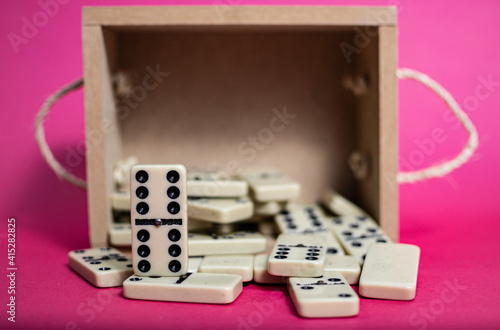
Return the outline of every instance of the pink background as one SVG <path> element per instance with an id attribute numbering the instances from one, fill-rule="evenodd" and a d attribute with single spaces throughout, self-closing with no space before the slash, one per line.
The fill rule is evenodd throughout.
<path id="1" fill-rule="evenodd" d="M 388 301 L 361 299 L 360 314 L 355 318 L 310 320 L 297 317 L 285 288 L 248 285 L 234 304 L 222 306 L 136 301 L 124 299 L 120 288 L 98 290 L 74 274 L 67 265 L 67 251 L 88 246 L 87 207 L 85 191 L 57 179 L 42 159 L 34 138 L 34 117 L 46 96 L 62 85 L 82 75 L 81 34 L 81 5 L 137 5 L 139 1 L 73 1 L 60 6 L 58 13 L 25 44 L 20 44 L 16 53 L 7 37 L 10 32 L 20 34 L 24 17 L 30 20 L 41 8 L 37 1 L 2 1 L 0 8 L 0 32 L 1 38 L 0 85 L 3 117 L 1 125 L 3 159 L 2 164 L 0 247 L 2 274 L 7 274 L 7 218 L 15 216 L 17 227 L 17 284 L 16 288 L 17 326 L 44 328 L 112 328 L 118 323 L 123 328 L 154 324 L 165 327 L 205 328 L 209 325 L 225 328 L 246 329 L 276 327 L 280 328 L 359 327 L 442 328 L 446 327 L 499 326 L 500 228 L 499 176 L 497 172 L 500 164 L 498 128 L 499 124 L 500 84 L 482 87 L 482 78 L 500 82 L 499 49 L 500 3 L 493 1 L 354 1 L 361 5 L 399 5 L 399 67 L 410 67 L 426 73 L 445 86 L 469 114 L 479 131 L 480 147 L 471 162 L 447 177 L 417 184 L 400 186 L 401 242 L 418 244 L 422 249 L 417 298 L 412 302 Z M 468 139 L 465 132 L 443 116 L 447 111 L 443 103 L 429 91 L 413 82 L 404 81 L 399 84 L 399 132 L 401 169 L 419 168 L 453 157 Z M 54 108 L 46 123 L 47 139 L 57 158 L 63 162 L 70 148 L 76 150 L 84 139 L 83 95 L 81 91 L 70 95 Z M 347 5 L 347 1 L 219 1 L 188 1 L 183 4 L 239 3 L 243 5 Z M 432 137 L 432 130 L 443 130 L 446 137 L 422 158 L 418 158 L 419 142 Z M 7 286 L 6 275 L 0 275 L 0 327 L 13 325 L 6 320 Z M 84 158 L 70 168 L 76 175 L 84 176 Z M 148 1 L 148 5 L 164 3 L 160 1 Z"/>

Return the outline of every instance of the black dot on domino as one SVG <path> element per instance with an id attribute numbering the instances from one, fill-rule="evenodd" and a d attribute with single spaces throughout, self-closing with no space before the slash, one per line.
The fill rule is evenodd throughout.
<path id="1" fill-rule="evenodd" d="M 181 234 L 180 231 L 176 229 L 173 229 L 168 232 L 168 236 L 169 240 L 174 241 L 172 242 L 176 242 L 181 238 Z"/>
<path id="2" fill-rule="evenodd" d="M 319 252 L 320 250 L 321 249 L 316 249 L 312 248 L 307 250 L 309 251 L 307 252 Z"/>
<path id="3" fill-rule="evenodd" d="M 343 223 L 341 222 L 343 222 L 341 218 L 336 218 L 332 220 L 334 221 L 333 222 L 336 224 L 340 224 L 339 225 Z"/>
<path id="4" fill-rule="evenodd" d="M 311 261 L 318 260 L 318 258 L 313 256 L 309 256 L 304 259 Z"/>
<path id="5" fill-rule="evenodd" d="M 327 249 L 326 253 L 329 254 L 337 254 L 338 252 L 339 251 L 335 248 L 331 248 Z"/>
<path id="6" fill-rule="evenodd" d="M 377 231 L 376 228 L 367 228 L 367 231 L 371 233 L 375 233 Z"/>
<path id="7" fill-rule="evenodd" d="M 280 254 L 277 255 L 273 258 L 278 259 L 287 259 L 287 256 L 285 255 L 278 255 Z"/>
<path id="8" fill-rule="evenodd" d="M 344 298 L 348 298 L 352 296 L 351 294 L 346 293 L 342 293 L 338 295 L 339 297 Z"/>
<path id="9" fill-rule="evenodd" d="M 173 257 L 178 257 L 181 253 L 181 249 L 179 245 L 175 244 L 174 244 L 170 246 L 168 250 L 169 255 Z"/>
<path id="10" fill-rule="evenodd" d="M 170 271 L 175 273 L 176 272 L 180 271 L 181 267 L 181 263 L 177 260 L 173 260 L 169 263 L 168 267 Z"/>
<path id="11" fill-rule="evenodd" d="M 306 290 L 311 290 L 315 288 L 311 286 L 310 286 L 302 286 L 301 289 Z"/>
<path id="12" fill-rule="evenodd" d="M 351 228 L 359 228 L 359 224 L 357 224 L 354 223 L 349 225 Z"/>
<path id="13" fill-rule="evenodd" d="M 109 267 L 101 267 L 97 270 L 102 271 L 107 271 L 112 269 Z"/>
<path id="14" fill-rule="evenodd" d="M 339 278 L 329 278 L 328 281 L 333 282 L 339 282 L 342 280 Z"/>
<path id="15" fill-rule="evenodd" d="M 161 278 L 161 276 L 160 276 L 149 276 L 149 278 L 154 278 L 152 279 Z"/>
<path id="16" fill-rule="evenodd" d="M 171 214 L 177 214 L 180 210 L 180 205 L 176 202 L 170 202 L 167 207 L 168 212 Z"/>
<path id="17" fill-rule="evenodd" d="M 177 187 L 173 186 L 172 186 L 167 189 L 167 196 L 172 199 L 174 199 L 178 198 L 180 194 L 180 191 Z"/>
<path id="18" fill-rule="evenodd" d="M 141 245 L 140 247 L 139 245 L 137 252 L 139 256 L 144 258 L 150 255 L 150 248 L 146 245 Z"/>
<path id="19" fill-rule="evenodd" d="M 319 253 L 308 253 L 305 255 L 313 257 L 318 256 L 319 256 Z"/>
<path id="20" fill-rule="evenodd" d="M 140 183 L 144 183 L 148 181 L 149 176 L 147 172 L 143 170 L 141 170 L 137 172 L 135 176 L 136 180 Z"/>
<path id="21" fill-rule="evenodd" d="M 166 176 L 167 181 L 169 181 L 171 183 L 175 183 L 179 180 L 180 176 L 178 172 L 174 170 L 172 170 L 168 172 Z"/>
<path id="22" fill-rule="evenodd" d="M 290 224 L 292 223 L 288 224 L 288 228 L 291 229 L 295 229 L 298 227 L 294 224 Z"/>
<path id="23" fill-rule="evenodd" d="M 150 235 L 148 231 L 143 229 L 137 233 L 137 237 L 139 241 L 144 242 L 148 241 L 150 237 Z"/>
<path id="24" fill-rule="evenodd" d="M 379 238 L 379 240 L 378 238 L 376 242 L 379 243 L 386 243 L 388 242 L 384 239 Z"/>
<path id="25" fill-rule="evenodd" d="M 140 199 L 144 199 L 148 197 L 149 193 L 148 189 L 146 187 L 142 186 L 141 186 L 136 189 L 136 196 Z"/>
<path id="26" fill-rule="evenodd" d="M 352 236 L 352 232 L 348 231 L 344 231 L 343 233 L 342 231 L 342 235 L 347 236 Z"/>
<path id="27" fill-rule="evenodd" d="M 278 250 L 283 251 L 288 251 L 291 249 L 286 247 L 285 247 L 282 247 L 278 248 Z"/>
<path id="28" fill-rule="evenodd" d="M 145 260 L 141 260 L 138 264 L 138 267 L 139 271 L 144 272 L 144 273 L 149 271 L 151 268 L 151 266 L 149 262 Z"/>
<path id="29" fill-rule="evenodd" d="M 129 261 L 129 259 L 127 258 L 121 257 L 123 258 L 119 258 L 116 260 L 120 262 Z"/>
<path id="30" fill-rule="evenodd" d="M 288 255 L 289 253 L 290 252 L 282 251 L 277 251 L 276 254 L 279 255 Z"/>
<path id="31" fill-rule="evenodd" d="M 85 256 L 83 257 L 82 258 L 82 259 L 87 260 L 93 259 L 95 257 L 91 256 Z"/>
<path id="32" fill-rule="evenodd" d="M 149 210 L 149 208 L 148 204 L 144 202 L 141 202 L 137 204 L 136 209 L 137 212 L 142 215 L 147 214 Z"/>
<path id="33" fill-rule="evenodd" d="M 138 277 L 132 277 L 134 278 L 130 278 L 129 280 L 134 282 L 136 281 L 140 281 L 143 279 Z"/>
<path id="34" fill-rule="evenodd" d="M 99 261 L 91 261 L 90 264 L 101 264 L 101 262 Z"/>
<path id="35" fill-rule="evenodd" d="M 361 247 L 362 245 L 362 243 L 360 242 L 352 242 L 351 246 L 352 245 L 354 247 Z"/>
<path id="36" fill-rule="evenodd" d="M 74 253 L 80 254 L 85 252 L 85 250 L 75 250 Z"/>

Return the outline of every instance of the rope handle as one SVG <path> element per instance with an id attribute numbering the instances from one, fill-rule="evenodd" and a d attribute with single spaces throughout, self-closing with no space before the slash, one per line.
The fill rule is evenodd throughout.
<path id="1" fill-rule="evenodd" d="M 460 107 L 456 101 L 446 89 L 427 75 L 415 70 L 406 68 L 399 68 L 396 73 L 398 78 L 402 80 L 407 79 L 412 79 L 419 82 L 433 91 L 444 100 L 468 133 L 469 137 L 467 143 L 459 154 L 450 160 L 437 165 L 414 171 L 404 172 L 398 172 L 396 180 L 400 183 L 413 183 L 426 180 L 432 178 L 443 177 L 465 164 L 471 158 L 478 146 L 478 134 L 476 128 L 466 113 Z M 62 87 L 53 94 L 48 97 L 36 117 L 35 128 L 36 139 L 43 157 L 51 169 L 55 172 L 57 176 L 69 182 L 78 187 L 86 189 L 86 181 L 75 176 L 69 172 L 56 160 L 47 143 L 43 126 L 44 120 L 54 103 L 69 93 L 83 87 L 83 77 L 78 79 Z"/>

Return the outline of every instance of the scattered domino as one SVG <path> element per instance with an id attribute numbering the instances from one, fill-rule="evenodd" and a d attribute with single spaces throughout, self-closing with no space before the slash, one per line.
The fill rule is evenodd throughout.
<path id="1" fill-rule="evenodd" d="M 341 273 L 349 284 L 351 285 L 358 284 L 359 280 L 361 269 L 359 264 L 355 257 L 346 255 L 329 255 L 327 254 L 325 259 L 324 270 L 325 272 L 332 271 L 337 271 Z"/>
<path id="2" fill-rule="evenodd" d="M 321 201 L 324 206 L 328 209 L 335 214 L 340 215 L 347 215 L 362 216 L 368 214 L 363 210 L 347 199 L 332 189 L 327 189 L 322 193 L 321 197 Z"/>
<path id="3" fill-rule="evenodd" d="M 248 185 L 245 181 L 236 179 L 224 171 L 193 169 L 189 169 L 187 175 L 187 193 L 189 197 L 240 197 L 248 195 Z"/>
<path id="4" fill-rule="evenodd" d="M 133 274 L 132 261 L 121 253 L 118 249 L 104 247 L 106 248 L 94 248 L 82 250 L 76 250 L 69 252 L 69 264 L 71 268 L 96 287 L 110 287 L 121 286 L 124 280 L 132 274 Z"/>
<path id="5" fill-rule="evenodd" d="M 134 264 L 134 274 L 142 276 L 178 276 L 186 273 L 188 265 L 188 252 L 186 176 L 185 166 L 179 165 L 135 165 L 131 171 L 131 206 L 132 252 Z"/>
<path id="6" fill-rule="evenodd" d="M 231 199 L 227 198 L 208 199 L 204 198 L 196 199 L 188 198 L 188 216 L 195 219 L 208 221 L 216 223 L 230 223 L 250 218 L 253 214 L 253 203 L 246 198 Z"/>
<path id="7" fill-rule="evenodd" d="M 416 289 L 420 250 L 418 246 L 407 244 L 375 244 L 369 247 L 359 282 L 359 294 L 365 297 L 396 300 L 414 300 L 416 293 Z"/>
<path id="8" fill-rule="evenodd" d="M 368 247 L 374 243 L 390 243 L 391 241 L 389 237 L 381 230 L 374 220 L 366 216 L 361 216 L 347 215 L 334 218 L 329 221 L 330 228 L 339 240 L 348 254 L 354 256 L 360 264 L 363 264 Z"/>
<path id="9" fill-rule="evenodd" d="M 240 176 L 247 181 L 252 192 L 254 199 L 259 202 L 278 201 L 285 201 L 296 198 L 300 195 L 300 184 L 280 171 L 274 170 L 259 170 L 255 171 L 249 171 L 245 172 Z"/>
<path id="10" fill-rule="evenodd" d="M 292 204 L 292 205 L 281 211 L 275 217 L 275 222 L 278 228 L 281 233 L 297 234 L 327 232 L 329 231 L 326 223 L 326 218 L 321 209 L 315 205 L 310 205 Z"/>
<path id="11" fill-rule="evenodd" d="M 359 311 L 359 298 L 347 282 L 340 272 L 330 271 L 325 273 L 320 278 L 305 278 L 291 277 L 288 281 L 288 290 L 292 300 L 299 315 L 303 317 L 345 317 L 357 315 Z"/>
<path id="12" fill-rule="evenodd" d="M 117 191 L 112 193 L 111 198 L 111 204 L 112 208 L 116 211 L 130 211 L 130 192 L 128 191 Z"/>
<path id="13" fill-rule="evenodd" d="M 188 273 L 194 273 L 198 272 L 200 266 L 202 261 L 203 261 L 203 257 L 199 256 L 195 257 L 189 257 L 188 260 Z"/>
<path id="14" fill-rule="evenodd" d="M 321 276 L 323 273 L 324 262 L 326 253 L 326 247 L 317 244 L 319 238 L 314 235 L 300 235 L 282 234 L 276 239 L 276 244 L 269 256 L 268 270 L 270 274 L 282 276 L 302 276 L 306 277 Z"/>
<path id="15" fill-rule="evenodd" d="M 204 273 L 209 273 L 232 274 L 241 276 L 243 282 L 250 282 L 253 278 L 253 263 L 254 259 L 253 255 L 216 255 L 214 256 L 208 256 L 204 257 L 199 268 L 199 272 Z"/>
<path id="16" fill-rule="evenodd" d="M 256 283 L 267 284 L 286 284 L 286 277 L 278 276 L 273 275 L 268 273 L 268 266 L 269 254 L 258 254 L 254 256 L 253 278 Z"/>
<path id="17" fill-rule="evenodd" d="M 264 252 L 266 248 L 266 239 L 262 234 L 255 232 L 237 232 L 225 235 L 207 234 L 200 234 L 190 233 L 188 238 L 189 254 L 191 256 L 226 255 L 224 254 L 252 254 Z"/>
<path id="18" fill-rule="evenodd" d="M 255 202 L 254 205 L 254 215 L 261 216 L 273 216 L 277 214 L 279 212 L 286 207 L 287 202 L 270 201 L 268 202 Z"/>
<path id="19" fill-rule="evenodd" d="M 129 222 L 129 224 L 121 223 L 114 223 L 110 226 L 109 233 L 109 240 L 112 246 L 130 246 L 131 244 L 131 226 Z"/>
<path id="20" fill-rule="evenodd" d="M 231 303 L 238 297 L 242 290 L 242 281 L 241 276 L 229 274 L 189 273 L 183 275 L 174 277 L 147 276 L 149 277 L 133 275 L 123 282 L 123 293 L 125 297 L 133 299 L 166 301 L 215 304 L 227 304 Z"/>

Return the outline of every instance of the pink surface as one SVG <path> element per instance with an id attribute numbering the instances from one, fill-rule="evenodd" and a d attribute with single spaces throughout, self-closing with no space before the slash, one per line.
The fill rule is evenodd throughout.
<path id="1" fill-rule="evenodd" d="M 498 239 L 500 235 L 498 191 L 500 177 L 497 173 L 500 164 L 499 145 L 500 70 L 499 61 L 500 3 L 492 1 L 355 1 L 362 5 L 380 5 L 397 4 L 399 8 L 399 66 L 421 70 L 437 80 L 451 92 L 468 113 L 478 129 L 480 146 L 472 162 L 443 179 L 400 187 L 401 242 L 418 244 L 422 250 L 417 296 L 413 302 L 403 302 L 362 299 L 359 316 L 353 318 L 308 320 L 298 317 L 284 288 L 249 284 L 234 304 L 222 306 L 136 301 L 124 299 L 120 288 L 98 290 L 74 274 L 67 265 L 67 251 L 88 246 L 86 196 L 85 192 L 57 179 L 44 162 L 35 143 L 33 126 L 35 114 L 47 95 L 62 85 L 82 75 L 81 36 L 81 5 L 132 5 L 138 1 L 75 1 L 59 6 L 57 11 L 15 49 L 8 40 L 10 32 L 20 35 L 25 19 L 32 21 L 42 7 L 37 1 L 25 2 L 3 1 L 0 7 L 1 53 L 0 70 L 3 119 L 1 125 L 3 159 L 1 194 L 0 255 L 4 275 L 0 277 L 0 302 L 3 307 L 0 328 L 15 326 L 7 318 L 7 219 L 16 218 L 16 328 L 116 328 L 135 328 L 146 325 L 170 328 L 231 328 L 242 329 L 265 328 L 331 328 L 338 327 L 459 328 L 500 326 L 499 303 L 500 252 Z M 443 103 L 429 91 L 413 82 L 400 82 L 400 169 L 406 170 L 419 168 L 455 156 L 466 140 L 466 134 L 446 115 L 447 111 Z M 77 175 L 84 176 L 84 158 L 77 153 L 84 140 L 83 95 L 79 92 L 68 97 L 54 108 L 46 124 L 47 138 L 58 159 Z M 305 1 L 188 1 L 193 4 L 309 4 Z M 419 145 L 431 138 L 434 130 L 439 130 L 444 138 L 422 150 Z M 341 5 L 347 2 L 317 0 L 316 5 Z M 485 78 L 495 83 L 484 85 Z M 162 1 L 149 1 L 148 4 L 158 4 Z"/>

